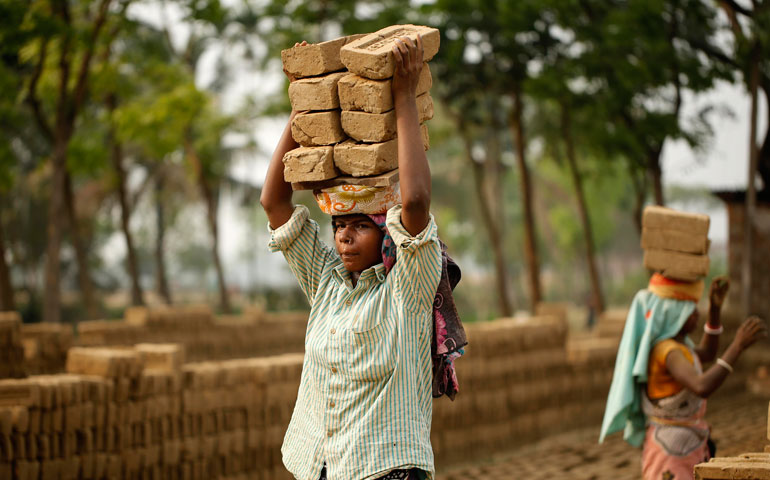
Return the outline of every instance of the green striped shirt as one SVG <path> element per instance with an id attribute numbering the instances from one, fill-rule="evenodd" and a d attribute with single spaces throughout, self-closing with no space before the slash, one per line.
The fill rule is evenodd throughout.
<path id="1" fill-rule="evenodd" d="M 304 206 L 297 206 L 286 224 L 271 232 L 270 251 L 281 250 L 312 307 L 306 332 L 304 364 L 295 408 L 282 445 L 283 462 L 298 480 L 317 480 L 326 462 L 328 480 L 357 480 L 377 478 L 394 469 L 420 468 L 433 478 L 434 462 L 430 438 L 432 411 L 432 370 L 431 355 L 433 299 L 440 279 L 442 262 L 435 221 L 432 216 L 424 231 L 413 238 L 400 223 L 401 205 L 388 210 L 387 226 L 397 248 L 397 262 L 386 278 L 382 262 L 362 272 L 355 288 L 334 247 L 328 246 L 319 239 L 319 229 Z"/>

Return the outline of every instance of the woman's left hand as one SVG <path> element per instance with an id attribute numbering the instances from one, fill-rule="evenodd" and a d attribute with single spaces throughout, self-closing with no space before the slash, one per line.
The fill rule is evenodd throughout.
<path id="1" fill-rule="evenodd" d="M 395 61 L 396 66 L 392 81 L 392 92 L 395 100 L 402 98 L 409 98 L 414 99 L 419 78 L 423 65 L 424 50 L 421 36 L 417 35 L 416 42 L 408 37 L 400 37 L 396 39 L 392 51 Z"/>
<path id="2" fill-rule="evenodd" d="M 724 276 L 720 276 L 713 279 L 710 286 L 709 297 L 711 307 L 721 309 L 722 306 L 728 292 L 730 283 L 728 277 Z"/>

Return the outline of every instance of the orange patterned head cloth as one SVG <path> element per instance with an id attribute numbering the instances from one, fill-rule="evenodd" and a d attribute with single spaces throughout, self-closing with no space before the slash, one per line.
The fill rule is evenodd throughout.
<path id="1" fill-rule="evenodd" d="M 649 282 L 648 290 L 661 298 L 666 298 L 678 300 L 684 300 L 698 302 L 703 292 L 704 286 L 704 282 L 700 280 L 693 282 L 689 282 L 676 280 L 665 277 L 659 273 L 654 273 Z"/>
<path id="2" fill-rule="evenodd" d="M 401 202 L 399 184 L 395 184 L 385 187 L 374 187 L 350 185 L 337 186 L 314 191 L 315 198 L 321 210 L 325 213 L 331 215 L 366 214 L 382 214 Z"/>

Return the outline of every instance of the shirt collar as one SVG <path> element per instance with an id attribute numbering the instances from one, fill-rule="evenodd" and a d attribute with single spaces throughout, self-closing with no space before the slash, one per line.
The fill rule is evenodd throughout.
<path id="1" fill-rule="evenodd" d="M 383 263 L 378 264 L 368 268 L 362 272 L 357 283 L 362 283 L 367 284 L 371 281 L 375 281 L 382 284 L 385 281 L 386 277 L 385 267 Z M 352 289 L 352 283 L 350 277 L 350 273 L 345 269 L 344 264 L 341 263 L 334 268 L 332 278 L 339 284 L 349 285 Z"/>

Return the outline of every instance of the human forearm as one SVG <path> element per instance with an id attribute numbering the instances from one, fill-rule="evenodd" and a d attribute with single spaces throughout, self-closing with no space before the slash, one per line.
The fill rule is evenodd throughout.
<path id="1" fill-rule="evenodd" d="M 261 193 L 260 202 L 267 215 L 271 228 L 278 228 L 288 221 L 293 211 L 292 194 L 292 185 L 284 180 L 284 171 L 283 156 L 289 151 L 298 147 L 291 134 L 291 122 L 297 112 L 292 112 L 291 116 L 275 149 L 269 165 Z"/>
<path id="2" fill-rule="evenodd" d="M 431 181 L 430 170 L 422 141 L 415 97 L 398 99 L 396 106 L 397 115 L 398 149 L 400 188 L 403 208 L 403 213 L 409 216 L 409 220 L 404 223 L 404 227 L 413 235 L 419 234 L 428 223 L 431 191 Z"/>
<path id="3" fill-rule="evenodd" d="M 704 398 L 708 397 L 721 386 L 731 372 L 722 365 L 715 363 L 698 378 L 698 384 L 695 393 Z M 734 365 L 742 352 L 742 348 L 737 343 L 733 342 L 722 355 L 721 359 L 729 365 Z"/>
<path id="4" fill-rule="evenodd" d="M 709 362 L 714 360 L 718 352 L 720 335 L 712 333 L 710 335 L 707 330 L 718 330 L 721 328 L 720 313 L 720 308 L 713 306 L 711 306 L 709 313 L 709 317 L 707 321 L 707 329 L 704 329 L 704 333 L 697 349 L 698 356 L 702 362 Z"/>
<path id="5" fill-rule="evenodd" d="M 402 206 L 401 223 L 411 235 L 416 236 L 425 228 L 429 220 L 431 185 L 430 171 L 422 140 L 416 103 L 416 88 L 423 65 L 424 50 L 421 37 L 417 35 L 416 42 L 409 38 L 402 37 L 396 40 L 392 51 L 396 67 L 392 83 L 392 91 L 396 113 L 399 175 Z"/>

